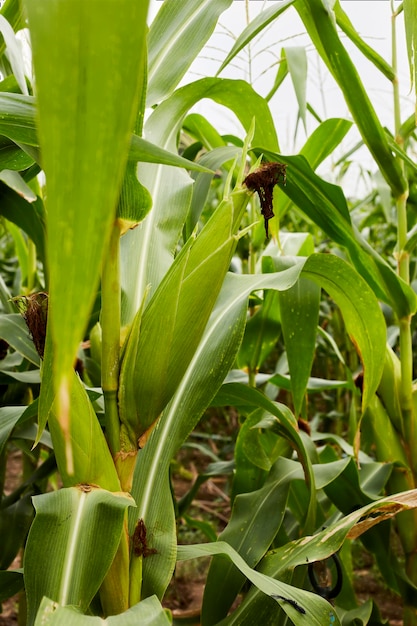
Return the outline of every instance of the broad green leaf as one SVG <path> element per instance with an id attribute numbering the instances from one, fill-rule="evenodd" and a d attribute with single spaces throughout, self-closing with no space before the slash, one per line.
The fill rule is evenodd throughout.
<path id="1" fill-rule="evenodd" d="M 263 11 L 252 20 L 240 35 L 216 74 L 220 74 L 221 72 L 230 62 L 252 39 L 272 22 L 291 5 L 296 1 L 294 0 L 284 0 L 284 1 L 270 7 L 267 10 Z"/>
<path id="2" fill-rule="evenodd" d="M 308 617 L 308 624 L 319 626 L 330 623 L 336 626 L 341 624 L 330 604 L 317 595 L 276 580 L 250 568 L 242 558 L 230 545 L 223 541 L 210 544 L 199 544 L 191 546 L 178 546 L 178 560 L 183 560 L 205 556 L 219 555 L 228 557 L 252 583 L 264 593 L 275 600 L 296 626 L 301 626 L 305 624 Z"/>
<path id="3" fill-rule="evenodd" d="M 30 203 L 34 202 L 36 199 L 36 195 L 33 190 L 29 187 L 20 174 L 16 171 L 7 169 L 3 169 L 0 173 L 0 181 L 1 181 L 25 200 Z"/>
<path id="4" fill-rule="evenodd" d="M 35 349 L 32 341 L 29 336 L 28 329 L 24 320 L 20 314 L 8 314 L 6 315 L 0 315 L 0 337 L 3 339 L 18 352 L 34 365 L 39 366 L 40 361 L 39 356 Z"/>
<path id="5" fill-rule="evenodd" d="M 281 457 L 274 466 L 264 486 L 255 492 L 238 496 L 235 501 L 228 527 L 219 535 L 219 540 L 227 542 L 241 555 L 250 567 L 255 567 L 269 548 L 281 525 L 285 511 L 290 484 L 295 480 L 304 481 L 304 475 L 300 463 Z M 203 620 L 205 624 L 215 624 L 226 615 L 235 597 L 244 581 L 243 575 L 228 561 L 215 557 L 211 564 L 204 593 L 203 608 Z M 345 460 L 313 466 L 317 489 L 321 489 L 327 484 L 335 480 L 349 461 Z"/>
<path id="6" fill-rule="evenodd" d="M 148 106 L 158 103 L 172 93 L 213 32 L 219 17 L 231 4 L 233 0 L 189 0 L 185 3 L 179 3 L 175 0 L 166 0 L 161 7 L 149 30 L 148 53 L 148 83 L 147 96 Z"/>
<path id="7" fill-rule="evenodd" d="M 406 182 L 402 173 L 399 161 L 393 156 L 388 144 L 383 127 L 380 123 L 366 91 L 362 83 L 356 68 L 341 41 L 338 34 L 336 26 L 334 12 L 324 0 L 296 0 L 294 6 L 298 12 L 309 35 L 323 60 L 339 86 L 363 139 L 391 188 L 394 197 L 400 196 L 406 189 Z"/>
<path id="8" fill-rule="evenodd" d="M 100 273 L 102 257 L 108 242 L 126 163 L 142 81 L 138 79 L 144 67 L 147 1 L 119 0 L 117 7 L 109 0 L 91 5 L 81 0 L 52 0 L 48 3 L 26 0 L 25 5 L 29 22 L 36 78 L 37 112 L 42 161 L 47 183 L 48 237 L 48 258 L 50 269 L 50 322 L 54 356 L 54 379 L 56 388 L 60 387 L 59 402 L 64 413 L 68 412 L 69 390 L 73 360 L 87 323 Z"/>
<path id="9" fill-rule="evenodd" d="M 65 425 L 59 419 L 56 409 L 52 408 L 48 421 L 57 459 L 58 466 L 64 485 L 68 486 L 86 482 L 99 485 L 114 492 L 120 488 L 118 478 L 108 446 L 94 410 L 78 376 L 74 372 L 71 387 L 70 403 L 69 432 L 65 432 Z M 65 462 L 67 440 L 67 436 L 72 449 L 73 459 L 73 473 L 69 472 Z"/>
<path id="10" fill-rule="evenodd" d="M 306 130 L 306 97 L 307 75 L 307 57 L 305 47 L 295 46 L 293 47 L 289 46 L 285 48 L 285 52 L 288 70 L 292 81 L 297 99 L 299 110 L 299 116 L 302 120 Z"/>
<path id="11" fill-rule="evenodd" d="M 226 528 L 219 536 L 219 540 L 227 542 L 241 555 L 249 567 L 254 568 L 270 546 L 282 522 L 286 506 L 290 481 L 303 475 L 300 464 L 281 458 L 276 465 L 277 472 L 272 473 L 263 487 L 251 493 L 238 495 L 234 503 L 231 518 Z M 202 613 L 203 624 L 217 624 L 228 612 L 245 579 L 242 573 L 234 567 L 233 563 L 215 557 L 211 564 L 207 578 L 204 594 Z"/>
<path id="12" fill-rule="evenodd" d="M 33 497 L 36 516 L 31 528 L 26 546 L 24 560 L 25 582 L 28 605 L 28 625 L 34 624 L 37 610 L 44 595 L 63 605 L 75 605 L 82 611 L 86 611 L 109 568 L 118 547 L 123 530 L 123 524 L 126 508 L 135 504 L 128 494 L 108 492 L 95 486 L 83 484 L 77 487 L 69 488 Z"/>
<path id="13" fill-rule="evenodd" d="M 73 370 L 72 375 L 70 405 L 70 416 L 68 422 L 58 414 L 54 405 L 55 397 L 52 381 L 52 358 L 50 346 L 50 335 L 47 330 L 45 355 L 42 371 L 42 387 L 44 391 L 39 400 L 39 410 L 37 444 L 48 420 L 57 459 L 57 463 L 65 488 L 81 483 L 95 484 L 111 491 L 117 491 L 121 488 L 110 451 L 98 420 L 82 382 Z M 66 459 L 68 455 L 68 446 L 70 446 L 73 460 L 72 473 L 67 470 Z"/>
<path id="14" fill-rule="evenodd" d="M 378 303 L 374 295 L 362 277 L 345 262 L 333 255 L 314 254 L 307 258 L 302 275 L 313 280 L 326 290 L 336 303 L 340 307 L 347 330 L 357 350 L 362 361 L 366 381 L 363 388 L 362 406 L 364 411 L 378 386 L 382 375 L 385 358 L 386 333 L 385 322 Z M 277 258 L 271 259 L 269 267 L 273 272 L 282 263 L 282 259 Z"/>
<path id="15" fill-rule="evenodd" d="M 167 614 L 161 606 L 156 597 L 150 597 L 121 614 L 103 619 L 96 617 L 83 615 L 73 607 L 67 607 L 57 606 L 55 602 L 46 598 L 42 600 L 34 626 L 139 626 L 169 626 L 171 622 Z"/>
<path id="16" fill-rule="evenodd" d="M 140 168 L 140 180 L 149 191 L 153 199 L 153 209 L 139 228 L 125 234 L 121 242 L 122 274 L 122 288 L 127 295 L 122 304 L 122 324 L 130 324 L 142 303 L 143 297 L 150 284 L 150 295 L 154 293 L 173 261 L 174 252 L 182 234 L 189 209 L 192 192 L 192 181 L 186 173 L 162 165 L 158 166 L 143 164 Z M 254 144 L 276 149 L 278 143 L 273 121 L 268 105 L 245 81 L 213 78 L 205 78 L 179 89 L 153 111 L 145 126 L 145 137 L 154 144 L 171 152 L 177 152 L 177 138 L 184 118 L 192 107 L 202 98 L 209 98 L 233 111 L 247 132 L 255 118 Z M 172 211 L 172 206 L 176 206 L 176 212 Z"/>
<path id="17" fill-rule="evenodd" d="M 314 357 L 318 322 L 321 291 L 320 286 L 303 277 L 301 277 L 293 287 L 279 294 L 279 302 L 281 321 L 291 380 L 291 386 L 296 417 L 300 415 Z"/>
<path id="18" fill-rule="evenodd" d="M 303 156 L 295 156 L 273 155 L 266 150 L 261 150 L 269 159 L 287 164 L 287 181 L 285 186 L 280 184 L 280 187 L 299 209 L 311 219 L 339 245 L 346 248 L 359 274 L 364 277 L 380 299 L 390 304 L 400 317 L 415 311 L 417 306 L 417 299 L 415 294 L 404 281 L 399 278 L 391 266 L 365 241 L 357 230 L 351 223 L 346 200 L 340 187 L 327 183 L 315 174 Z"/>
<path id="19" fill-rule="evenodd" d="M 262 562 L 258 569 L 263 575 L 282 578 L 286 572 L 291 571 L 298 566 L 304 566 L 308 563 L 325 559 L 330 557 L 339 550 L 347 538 L 356 538 L 377 524 L 394 516 L 400 512 L 417 507 L 417 490 L 407 492 L 384 498 L 360 508 L 313 536 L 299 539 L 271 552 Z M 251 589 L 238 609 L 230 616 L 221 622 L 222 626 L 248 626 L 255 618 L 256 623 L 264 623 L 271 610 L 271 604 L 266 602 L 265 596 L 256 589 Z M 183 552 L 183 547 L 179 547 L 179 554 Z"/>

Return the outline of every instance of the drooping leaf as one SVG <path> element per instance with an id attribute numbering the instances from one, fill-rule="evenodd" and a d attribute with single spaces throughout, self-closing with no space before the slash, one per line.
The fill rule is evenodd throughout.
<path id="1" fill-rule="evenodd" d="M 347 264 L 334 255 L 326 255 L 314 254 L 307 259 L 303 269 L 303 275 L 315 281 L 329 293 L 341 309 L 347 330 L 361 358 L 367 380 L 363 390 L 362 405 L 365 409 L 376 390 L 381 379 L 385 357 L 385 337 L 386 333 L 384 319 L 377 301 L 362 277 Z M 270 265 L 272 271 L 283 261 L 279 258 L 271 259 Z"/>
<path id="2" fill-rule="evenodd" d="M 282 578 L 286 572 L 292 572 L 296 566 L 304 566 L 308 563 L 325 559 L 330 557 L 339 550 L 346 538 L 353 538 L 359 536 L 373 526 L 401 512 L 417 506 L 417 492 L 415 490 L 384 498 L 360 508 L 313 536 L 301 538 L 273 551 L 263 560 L 258 569 L 264 575 L 273 577 Z M 258 589 L 252 588 L 238 609 L 227 618 L 221 622 L 222 626 L 234 626 L 251 623 L 253 620 L 262 622 L 270 614 L 271 604 Z M 184 552 L 188 555 L 192 551 L 180 545 L 179 550 L 180 555 Z"/>
<path id="3" fill-rule="evenodd" d="M 348 210 L 346 200 L 340 187 L 328 183 L 319 178 L 312 170 L 303 156 L 299 155 L 295 156 L 273 155 L 266 150 L 261 151 L 273 160 L 287 165 L 286 185 L 279 185 L 283 192 L 292 200 L 295 205 L 311 219 L 339 245 L 346 248 L 359 274 L 364 277 L 380 299 L 390 304 L 401 317 L 415 311 L 417 307 L 417 299 L 415 294 L 405 282 L 399 278 L 393 269 L 364 239 L 352 224 Z"/>
<path id="4" fill-rule="evenodd" d="M 268 596 L 273 598 L 285 612 L 296 626 L 304 626 L 307 618 L 310 625 L 320 626 L 329 623 L 341 625 L 330 604 L 319 596 L 310 592 L 296 588 L 267 576 L 249 567 L 241 556 L 226 542 L 220 541 L 212 544 L 199 544 L 191 546 L 178 546 L 178 560 L 184 560 L 204 556 L 218 555 L 227 556 L 255 586 Z"/>
<path id="5" fill-rule="evenodd" d="M 342 43 L 336 28 L 336 22 L 333 10 L 329 5 L 322 0 L 296 0 L 294 6 L 298 12 L 309 35 L 323 60 L 338 84 L 365 143 L 369 149 L 396 198 L 406 190 L 406 183 L 402 173 L 399 161 L 393 155 L 388 144 L 384 130 L 377 116 L 355 66 Z"/>
<path id="6" fill-rule="evenodd" d="M 285 48 L 285 54 L 289 73 L 293 84 L 297 99 L 299 110 L 299 116 L 302 120 L 306 130 L 306 117 L 307 103 L 306 98 L 307 76 L 307 57 L 305 48 L 300 46 L 289 46 Z"/>

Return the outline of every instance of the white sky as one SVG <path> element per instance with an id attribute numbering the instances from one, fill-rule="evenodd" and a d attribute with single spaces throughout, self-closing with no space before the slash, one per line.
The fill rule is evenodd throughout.
<path id="1" fill-rule="evenodd" d="M 251 46 L 252 66 L 252 85 L 262 95 L 266 95 L 273 84 L 277 67 L 275 63 L 283 46 L 306 46 L 308 54 L 308 70 L 307 99 L 324 119 L 331 117 L 345 117 L 350 119 L 350 115 L 339 89 L 319 59 L 294 8 L 290 6 L 269 28 L 261 33 Z M 189 82 L 203 76 L 214 75 L 237 37 L 246 26 L 246 3 L 242 0 L 235 0 L 229 9 L 222 14 L 215 33 L 194 64 L 182 83 Z M 360 35 L 390 63 L 391 57 L 391 9 L 389 0 L 341 0 L 342 6 Z M 269 103 L 277 129 L 282 153 L 295 153 L 303 144 L 306 137 L 301 123 L 295 136 L 298 107 L 291 82 L 289 76 Z M 382 124 L 393 130 L 392 85 L 343 35 L 343 40 L 357 68 Z M 409 71 L 406 53 L 403 14 L 397 20 L 397 36 L 399 47 L 399 73 L 403 121 L 414 111 L 414 101 L 410 90 Z M 243 134 L 238 121 L 231 112 L 209 101 L 202 101 L 195 109 L 209 119 L 221 133 Z M 220 76 L 250 80 L 247 48 Z M 250 19 L 256 16 L 262 9 L 279 0 L 250 0 L 249 5 Z M 343 144 L 344 151 L 355 144 L 359 137 L 351 130 Z M 372 161 L 364 148 L 360 153 L 361 162 L 373 169 Z M 154 16 L 161 5 L 158 0 L 151 0 L 150 18 Z M 311 133 L 317 123 L 307 113 L 307 133 Z M 395 7 L 401 3 L 396 0 Z"/>

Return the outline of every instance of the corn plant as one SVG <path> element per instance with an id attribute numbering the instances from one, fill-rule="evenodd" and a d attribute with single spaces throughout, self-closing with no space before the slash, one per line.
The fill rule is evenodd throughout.
<path id="1" fill-rule="evenodd" d="M 416 500 L 413 481 L 397 483 L 399 494 L 380 498 L 387 481 L 395 485 L 395 470 L 360 452 L 357 437 L 353 445 L 337 440 L 347 456 L 339 459 L 332 445 L 317 446 L 299 427 L 314 354 L 321 287 L 339 307 L 363 365 L 362 413 L 372 412 L 387 375 L 386 327 L 378 299 L 390 304 L 404 327 L 417 307 L 413 289 L 354 229 L 342 190 L 318 177 L 313 170 L 341 141 L 350 124 L 343 120 L 324 121 L 298 155 L 280 155 L 278 138 L 267 102 L 246 81 L 207 77 L 178 88 L 179 83 L 231 0 L 187 1 L 166 0 L 147 33 L 147 4 L 126 0 L 85 3 L 80 0 L 24 0 L 22 17 L 18 1 L 7 0 L 1 12 L 17 32 L 28 20 L 34 67 L 34 83 L 25 76 L 16 41 L 7 25 L 1 30 L 7 55 L 0 99 L 0 131 L 4 147 L 1 209 L 20 254 L 20 291 L 1 283 L 1 336 L 10 346 L 1 368 L 3 380 L 24 383 L 27 396 L 0 408 L 0 446 L 4 460 L 7 441 L 33 440 L 32 467 L 18 489 L 1 501 L 1 522 L 11 540 L 0 571 L 1 598 L 25 587 L 28 624 L 140 623 L 165 624 L 171 620 L 161 604 L 177 560 L 213 555 L 202 610 L 202 624 L 285 623 L 325 625 L 376 619 L 372 604 L 354 608 L 353 593 L 345 577 L 344 602 L 334 608 L 325 589 L 306 580 L 307 569 L 334 557 L 348 539 L 363 535 L 379 540 L 384 530 L 371 527 L 397 514 L 412 515 Z M 177 547 L 175 511 L 169 481 L 169 463 L 209 405 L 234 405 L 246 416 L 236 440 L 232 518 L 217 542 Z M 406 187 L 400 147 L 395 155 L 337 35 L 332 11 L 319 0 L 308 3 L 298 0 L 272 7 L 246 30 L 225 63 L 260 29 L 294 3 L 318 49 L 342 85 L 342 66 L 360 99 L 354 118 L 395 196 L 403 200 Z M 292 202 L 346 251 L 346 259 L 315 252 L 311 235 L 289 236 L 278 245 L 259 243 L 259 229 L 278 235 L 273 211 L 284 213 Z M 256 388 L 259 369 L 282 327 L 288 361 L 294 411 L 276 400 L 271 386 L 286 384 L 279 372 L 263 391 Z M 206 120 L 187 114 L 204 97 L 228 107 L 241 122 L 247 136 L 228 142 Z M 214 171 L 223 170 L 224 186 L 213 211 L 205 206 Z M 205 148 L 198 160 L 196 149 L 178 155 L 178 138 L 182 128 Z M 250 273 L 229 272 L 239 246 L 248 246 Z M 252 585 L 238 609 L 228 612 L 247 579 Z M 23 570 L 6 570 L 24 542 Z M 256 226 L 254 192 L 258 193 L 264 220 Z M 339 497 L 341 486 L 349 491 L 354 511 Z M 250 374 L 244 384 L 236 376 L 236 364 Z M 413 602 L 414 580 L 409 571 L 408 596 Z M 250 295 L 255 293 L 263 306 L 254 307 Z M 334 5 L 340 24 L 345 22 L 339 5 Z M 13 516 L 26 522 L 14 530 Z M 338 383 L 352 390 L 352 380 Z"/>

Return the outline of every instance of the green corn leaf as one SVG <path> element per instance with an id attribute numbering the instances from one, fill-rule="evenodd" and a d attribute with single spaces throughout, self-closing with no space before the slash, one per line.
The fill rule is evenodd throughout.
<path id="1" fill-rule="evenodd" d="M 6 47 L 6 54 L 10 63 L 13 75 L 14 75 L 21 91 L 24 95 L 28 95 L 28 91 L 26 81 L 24 70 L 24 65 L 22 49 L 16 37 L 13 29 L 3 14 L 0 14 L 0 32 Z"/>
<path id="2" fill-rule="evenodd" d="M 302 120 L 304 125 L 304 129 L 306 129 L 306 117 L 307 103 L 306 98 L 307 76 L 307 57 L 305 47 L 296 46 L 292 47 L 289 46 L 285 48 L 285 53 L 288 70 L 294 87 L 299 109 L 298 115 Z"/>
<path id="3" fill-rule="evenodd" d="M 239 495 L 234 504 L 231 518 L 226 528 L 219 536 L 219 540 L 227 542 L 242 556 L 247 564 L 253 569 L 265 554 L 279 530 L 285 512 L 290 484 L 295 480 L 304 481 L 304 476 L 300 463 L 281 457 L 274 466 L 264 486 L 255 492 Z M 205 624 L 216 624 L 226 616 L 245 579 L 242 573 L 229 561 L 215 557 L 210 566 L 204 593 L 202 615 Z M 350 460 L 345 460 L 313 466 L 316 479 L 316 488 L 320 489 L 337 478 Z M 221 587 L 218 581 L 222 581 Z"/>
<path id="4" fill-rule="evenodd" d="M 3 93 L 0 93 L 0 132 L 7 137 L 16 143 L 26 144 L 33 147 L 37 147 L 38 143 L 35 119 L 35 109 L 34 98 L 31 96 L 25 96 L 20 94 L 8 93 Z"/>
<path id="5" fill-rule="evenodd" d="M 349 38 L 365 56 L 369 60 L 383 73 L 386 78 L 392 82 L 395 78 L 395 74 L 391 65 L 360 37 L 355 29 L 346 13 L 344 12 L 339 0 L 334 3 L 334 10 L 337 24 Z"/>
<path id="6" fill-rule="evenodd" d="M 25 27 L 25 22 L 23 14 L 22 3 L 18 0 L 5 0 L 1 8 L 0 13 L 8 22 L 16 33 L 20 30 Z M 6 48 L 6 43 L 3 38 L 0 38 L 0 56 L 3 55 Z"/>
<path id="7" fill-rule="evenodd" d="M 199 142 L 209 151 L 224 146 L 225 142 L 217 131 L 207 119 L 201 115 L 196 113 L 190 113 L 185 119 L 183 125 L 183 130 Z"/>
<path id="8" fill-rule="evenodd" d="M 81 0 L 52 0 L 46 4 L 28 0 L 25 3 L 31 36 L 36 82 L 39 133 L 43 166 L 47 179 L 48 241 L 48 258 L 50 270 L 50 322 L 53 345 L 55 386 L 60 388 L 59 402 L 63 411 L 67 411 L 72 366 L 77 349 L 86 327 L 100 273 L 102 257 L 109 238 L 126 163 L 142 80 L 138 80 L 144 66 L 147 1 L 119 0 L 116 11 L 114 2 L 108 0 L 91 5 Z"/>
<path id="9" fill-rule="evenodd" d="M 169 464 L 178 448 L 188 435 L 215 394 L 232 364 L 242 336 L 247 310 L 247 300 L 252 290 L 267 289 L 285 290 L 292 286 L 300 275 L 306 260 L 300 257 L 293 266 L 273 274 L 245 275 L 227 274 L 215 308 L 199 345 L 171 401 L 164 410 L 157 427 L 152 432 L 143 450 L 139 452 L 134 474 L 132 492 L 138 507 L 129 517 L 129 533 L 133 534 L 138 519 L 143 518 L 152 539 L 151 547 L 159 551 L 157 555 L 144 559 L 144 595 L 163 595 L 171 577 L 175 560 L 176 541 L 175 532 L 175 519 L 169 485 Z M 261 394 L 238 385 L 235 393 L 229 394 L 233 386 L 227 385 L 227 396 L 218 395 L 221 406 L 226 404 L 262 407 L 269 412 L 276 411 L 276 406 Z M 371 310 L 378 306 L 375 297 L 366 284 L 359 281 L 356 285 L 358 298 L 365 294 L 372 303 Z M 296 444 L 305 449 L 296 430 L 296 423 L 293 416 L 285 422 L 288 431 Z M 371 328 L 372 341 L 380 341 L 381 327 Z M 368 357 L 368 342 L 362 347 L 363 337 L 359 335 L 357 339 L 363 353 Z M 337 258 L 336 263 L 347 267 L 357 277 L 356 273 L 344 262 Z M 349 306 L 355 308 L 357 299 L 351 295 Z M 373 367 L 368 364 L 365 370 L 365 378 Z M 246 393 L 255 393 L 255 397 L 246 398 Z M 330 255 L 318 255 L 326 258 Z"/>
<path id="10" fill-rule="evenodd" d="M 267 576 L 281 578 L 296 567 L 331 557 L 340 549 L 347 537 L 352 538 L 357 537 L 377 524 L 403 511 L 417 507 L 417 492 L 414 490 L 381 499 L 356 510 L 312 537 L 299 539 L 271 552 L 258 567 L 259 572 Z M 272 605 L 258 589 L 251 589 L 238 609 L 230 616 L 221 622 L 222 626 L 235 626 L 252 623 L 263 623 L 270 614 Z M 187 557 L 192 551 L 182 546 L 178 548 L 180 556 L 184 551 Z"/>
<path id="11" fill-rule="evenodd" d="M 182 167 L 191 170 L 209 172 L 209 170 L 200 164 L 189 160 L 178 155 L 163 149 L 147 140 L 136 135 L 133 135 L 131 141 L 130 149 L 128 157 L 130 161 L 152 163 L 156 163 L 178 167 Z"/>
<path id="12" fill-rule="evenodd" d="M 57 464 L 65 487 L 69 487 L 81 483 L 95 484 L 110 491 L 118 491 L 120 487 L 118 476 L 106 441 L 100 425 L 82 382 L 73 370 L 72 373 L 69 420 L 62 419 L 54 406 L 55 396 L 52 380 L 52 360 L 50 335 L 47 329 L 46 344 L 42 372 L 42 392 L 39 401 L 38 432 L 36 444 L 39 440 L 48 420 L 57 460 Z M 73 460 L 72 472 L 68 471 L 66 462 L 68 446 L 71 448 Z"/>
<path id="13" fill-rule="evenodd" d="M 111 564 L 121 539 L 126 508 L 135 504 L 128 494 L 108 492 L 95 486 L 85 484 L 37 496 L 33 498 L 36 515 L 27 540 L 24 559 L 25 582 L 28 604 L 28 625 L 34 624 L 37 610 L 44 595 L 63 605 L 73 605 L 85 612 L 101 584 Z"/>
<path id="14" fill-rule="evenodd" d="M 119 402 L 121 421 L 127 429 L 132 445 L 153 424 L 175 391 L 198 345 L 227 271 L 236 242 L 233 232 L 235 220 L 239 224 L 235 211 L 241 215 L 246 205 L 248 197 L 245 191 L 239 191 L 233 197 L 224 200 L 195 241 L 190 240 L 177 257 L 145 311 L 140 324 L 134 324 L 135 331 L 130 334 L 121 366 Z M 155 350 L 156 343 L 160 349 Z"/>
<path id="15" fill-rule="evenodd" d="M 249 567 L 254 568 L 270 546 L 282 522 L 286 506 L 290 482 L 301 473 L 299 463 L 295 464 L 287 459 L 281 458 L 277 463 L 276 468 L 280 470 L 280 474 L 271 475 L 263 487 L 253 492 L 237 496 L 233 508 L 231 518 L 226 528 L 219 536 L 219 540 L 226 542 L 234 548 L 243 558 Z M 212 562 L 209 571 L 204 592 L 202 611 L 202 618 L 205 625 L 216 624 L 226 616 L 237 594 L 245 581 L 244 575 L 228 560 L 220 559 L 215 557 Z M 218 585 L 221 579 L 222 585 Z"/>
<path id="16" fill-rule="evenodd" d="M 237 359 L 237 367 L 241 369 L 247 368 L 252 372 L 256 372 L 261 366 L 270 352 L 272 351 L 281 333 L 281 321 L 279 303 L 279 297 L 277 293 L 272 291 L 265 292 L 263 303 L 261 307 L 253 316 L 249 318 L 246 325 L 244 338 L 241 345 Z"/>
<path id="17" fill-rule="evenodd" d="M 364 277 L 380 299 L 390 304 L 400 317 L 415 312 L 417 305 L 417 299 L 415 294 L 405 282 L 400 279 L 392 268 L 362 237 L 356 228 L 352 226 L 346 200 L 340 187 L 328 183 L 319 178 L 312 170 L 304 157 L 300 155 L 295 156 L 273 155 L 266 150 L 258 150 L 262 152 L 271 160 L 287 164 L 287 181 L 285 186 L 280 184 L 280 187 L 296 206 L 311 219 L 339 245 L 347 249 L 354 265 L 360 274 Z"/>
<path id="18" fill-rule="evenodd" d="M 0 407 L 0 456 L 2 455 L 6 444 L 14 428 L 25 409 L 25 407 L 11 407 Z"/>
<path id="19" fill-rule="evenodd" d="M 298 12 L 309 35 L 323 60 L 338 84 L 364 141 L 374 158 L 391 189 L 394 197 L 400 196 L 406 189 L 406 182 L 403 176 L 399 162 L 392 154 L 382 127 L 356 69 L 340 39 L 337 30 L 333 10 L 322 0 L 296 0 L 294 6 Z"/>
<path id="20" fill-rule="evenodd" d="M 0 139 L 0 169 L 9 169 L 17 171 L 22 171 L 33 165 L 34 159 L 21 149 L 16 144 L 3 135 Z"/>
<path id="21" fill-rule="evenodd" d="M 40 361 L 39 356 L 34 347 L 33 342 L 29 336 L 28 329 L 24 320 L 20 314 L 8 314 L 6 315 L 0 315 L 0 337 L 9 343 L 12 347 L 29 361 L 39 367 Z"/>
<path id="22" fill-rule="evenodd" d="M 31 525 L 34 515 L 31 499 L 31 494 L 28 493 L 7 507 L 3 505 L 0 511 L 0 531 L 3 536 L 8 538 L 2 549 L 0 556 L 0 566 L 1 570 L 6 569 L 11 566 L 14 560 L 18 555 L 26 540 L 27 534 Z"/>
<path id="23" fill-rule="evenodd" d="M 153 208 L 139 229 L 126 233 L 121 242 L 122 278 L 122 290 L 129 295 L 122 304 L 122 324 L 130 324 L 142 303 L 143 297 L 150 284 L 150 295 L 154 293 L 173 261 L 175 249 L 180 239 L 190 206 L 192 191 L 192 182 L 187 173 L 160 165 L 159 167 L 143 164 L 141 168 L 141 182 L 149 191 L 153 199 Z M 254 141 L 256 145 L 269 146 L 271 150 L 277 149 L 278 142 L 271 113 L 265 100 L 254 91 L 245 81 L 213 78 L 204 78 L 179 89 L 155 109 L 145 125 L 145 137 L 154 144 L 172 153 L 177 152 L 177 137 L 183 120 L 192 106 L 204 98 L 209 98 L 233 111 L 247 132 L 248 132 L 255 117 L 255 130 Z M 173 204 L 177 207 L 176 213 L 171 212 Z"/>
<path id="24" fill-rule="evenodd" d="M 342 141 L 352 126 L 352 122 L 342 118 L 330 118 L 323 122 L 310 134 L 300 152 L 307 160 L 314 171 L 329 155 L 333 153 L 335 149 Z"/>
<path id="25" fill-rule="evenodd" d="M 417 4 L 416 0 L 404 0 L 404 18 L 406 34 L 407 49 L 410 71 L 410 80 L 412 87 L 414 84 L 414 90 L 417 91 Z"/>
<path id="26" fill-rule="evenodd" d="M 220 74 L 221 72 L 242 49 L 258 34 L 272 22 L 290 6 L 296 1 L 294 0 L 284 0 L 284 1 L 270 7 L 266 10 L 262 12 L 254 18 L 240 35 L 216 74 Z"/>
<path id="27" fill-rule="evenodd" d="M 314 281 L 328 292 L 341 309 L 346 328 L 361 358 L 367 380 L 363 387 L 362 406 L 364 411 L 377 389 L 381 379 L 385 358 L 386 331 L 384 319 L 377 301 L 374 295 L 360 275 L 347 264 L 334 255 L 315 254 L 308 257 L 304 266 L 302 275 Z M 283 262 L 278 257 L 269 261 L 265 260 L 266 266 L 273 271 Z"/>
<path id="28" fill-rule="evenodd" d="M 277 73 L 272 87 L 268 93 L 264 98 L 269 102 L 280 86 L 288 74 L 288 67 L 285 52 L 285 48 L 281 49 L 281 54 Z"/>
<path id="29" fill-rule="evenodd" d="M 2 603 L 23 589 L 24 584 L 23 579 L 23 570 L 7 570 L 5 571 L 0 571 L 0 602 Z"/>
<path id="30" fill-rule="evenodd" d="M 341 626 L 340 622 L 330 604 L 316 594 L 296 588 L 267 576 L 250 568 L 243 559 L 230 545 L 223 541 L 210 544 L 199 544 L 191 546 L 178 546 L 178 559 L 183 560 L 205 556 L 219 555 L 228 557 L 252 583 L 264 593 L 275 600 L 296 626 L 304 626 L 307 617 L 309 624 L 319 626 L 329 623 Z"/>
<path id="31" fill-rule="evenodd" d="M 301 277 L 293 287 L 279 294 L 279 301 L 282 329 L 288 361 L 295 414 L 299 417 L 305 395 L 314 357 L 318 322 L 321 291 L 320 286 L 303 277 Z"/>
<path id="32" fill-rule="evenodd" d="M 143 601 L 121 614 L 103 619 L 97 617 L 82 615 L 75 608 L 58 606 L 51 600 L 44 598 L 41 603 L 36 619 L 35 626 L 139 626 L 169 626 L 171 622 L 167 614 L 161 606 L 157 598 L 152 597 Z"/>
<path id="33" fill-rule="evenodd" d="M 159 102 L 172 93 L 214 30 L 219 17 L 231 4 L 233 0 L 190 0 L 186 3 L 179 3 L 175 0 L 166 0 L 161 7 L 149 30 L 148 55 L 148 61 L 149 65 L 147 98 L 149 106 Z"/>
<path id="34" fill-rule="evenodd" d="M 28 202 L 14 191 L 5 185 L 0 183 L 0 214 L 23 230 L 32 240 L 36 246 L 37 252 L 47 272 L 46 247 L 46 219 L 44 206 L 41 198 L 36 198 L 35 202 Z"/>

